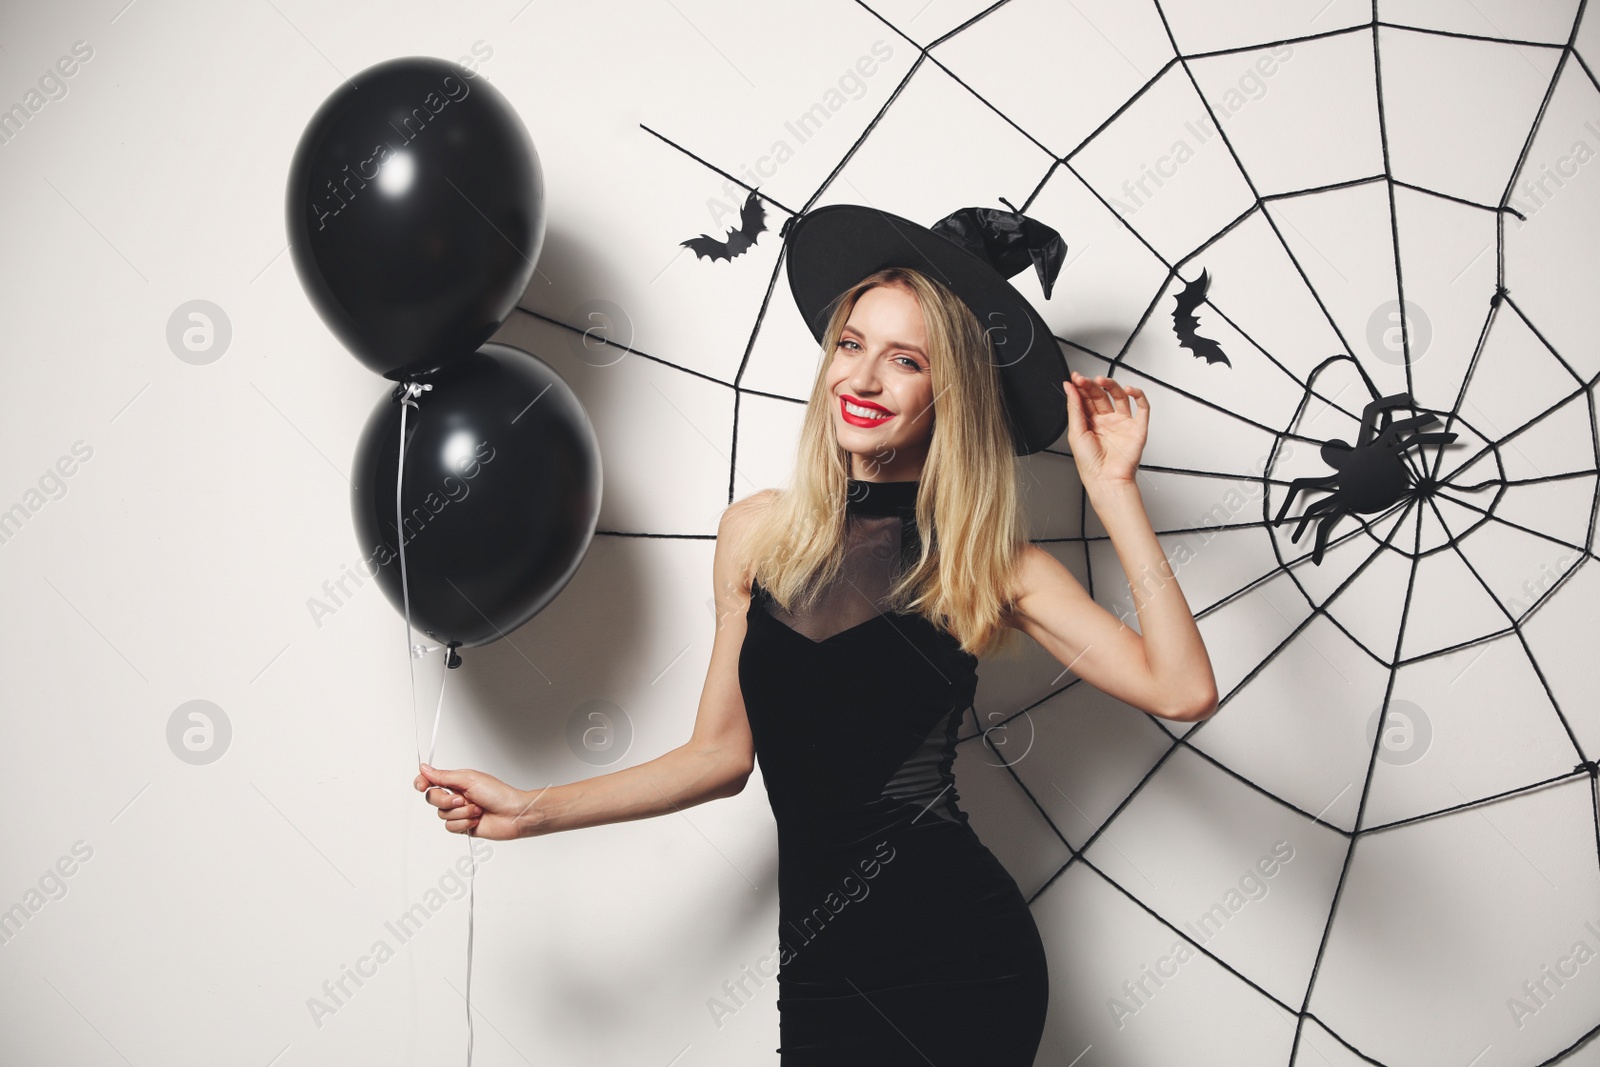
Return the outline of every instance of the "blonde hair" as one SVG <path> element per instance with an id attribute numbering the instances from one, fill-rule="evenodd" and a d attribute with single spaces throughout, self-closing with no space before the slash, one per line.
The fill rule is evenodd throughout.
<path id="1" fill-rule="evenodd" d="M 970 308 L 945 285 L 912 268 L 890 267 L 872 273 L 837 297 L 821 340 L 821 359 L 802 425 L 794 474 L 789 488 L 772 492 L 768 503 L 753 516 L 749 530 L 750 572 L 786 611 L 805 610 L 839 572 L 843 562 L 847 480 L 851 475 L 850 454 L 837 443 L 826 376 L 844 326 L 859 295 L 876 286 L 898 286 L 916 297 L 923 314 L 935 408 L 929 448 L 920 478 L 916 515 L 921 557 L 892 585 L 885 610 L 919 613 L 958 638 L 964 651 L 979 656 L 1009 647 L 1014 633 L 1001 619 L 1013 606 L 1008 591 L 1027 538 L 1019 510 L 1014 449 L 991 342 Z"/>

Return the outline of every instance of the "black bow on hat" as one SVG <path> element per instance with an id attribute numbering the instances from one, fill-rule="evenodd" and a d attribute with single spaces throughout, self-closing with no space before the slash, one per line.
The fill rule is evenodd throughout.
<path id="1" fill-rule="evenodd" d="M 1032 263 L 1036 270 L 1044 297 L 1050 299 L 1054 282 L 1063 262 L 1066 246 L 1056 230 L 1017 211 L 1009 201 L 999 197 L 1011 210 L 977 207 L 962 208 L 935 222 L 930 229 L 985 259 L 1006 279 L 1013 277 Z"/>

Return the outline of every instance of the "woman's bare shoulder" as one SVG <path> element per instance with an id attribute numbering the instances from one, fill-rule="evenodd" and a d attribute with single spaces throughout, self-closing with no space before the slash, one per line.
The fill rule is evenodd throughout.
<path id="1" fill-rule="evenodd" d="M 765 488 L 756 491 L 729 504 L 725 512 L 725 516 L 731 514 L 744 515 L 758 512 L 781 494 L 780 490 L 775 488 Z"/>
<path id="2" fill-rule="evenodd" d="M 1037 543 L 1029 542 L 1023 546 L 1013 571 L 1008 606 L 1002 613 L 1002 624 L 1024 630 L 1036 618 L 1035 601 L 1042 600 L 1050 602 L 1087 597 L 1087 593 L 1074 574 L 1053 554 Z"/>
<path id="3" fill-rule="evenodd" d="M 778 496 L 780 491 L 772 487 L 756 491 L 729 504 L 724 511 L 719 522 L 718 538 L 730 534 L 738 536 L 750 527 L 753 522 Z"/>
<path id="4" fill-rule="evenodd" d="M 737 574 L 739 586 L 745 591 L 749 589 L 750 569 L 753 554 L 748 541 L 748 534 L 754 522 L 779 494 L 779 489 L 767 488 L 752 493 L 729 504 L 720 518 L 718 530 L 718 555 L 721 559 L 720 565 L 730 574 Z"/>

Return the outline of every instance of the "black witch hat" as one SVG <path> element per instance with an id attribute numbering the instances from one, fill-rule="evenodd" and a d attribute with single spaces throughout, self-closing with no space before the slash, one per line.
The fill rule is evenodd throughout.
<path id="1" fill-rule="evenodd" d="M 850 204 L 832 204 L 789 218 L 779 232 L 786 240 L 788 281 L 801 314 L 815 338 L 820 341 L 834 303 L 845 290 L 876 270 L 893 265 L 915 268 L 942 282 L 967 304 L 989 335 L 999 372 L 1016 454 L 1025 455 L 1043 449 L 1058 439 L 1067 426 L 1067 404 L 1061 383 L 1069 377 L 1061 350 L 1039 312 L 1006 280 L 1033 264 L 1047 300 L 1067 250 L 1057 231 L 1016 211 L 977 207 L 961 208 L 927 228 L 880 209 Z"/>

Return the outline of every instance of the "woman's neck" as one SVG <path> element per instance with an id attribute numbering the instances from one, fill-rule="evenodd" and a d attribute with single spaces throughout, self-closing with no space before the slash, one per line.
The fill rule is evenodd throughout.
<path id="1" fill-rule="evenodd" d="M 893 463 L 880 463 L 873 460 L 863 460 L 860 456 L 852 455 L 849 477 L 853 481 L 871 482 L 919 481 L 921 476 L 924 464 L 921 458 L 896 457 L 901 462 Z"/>

